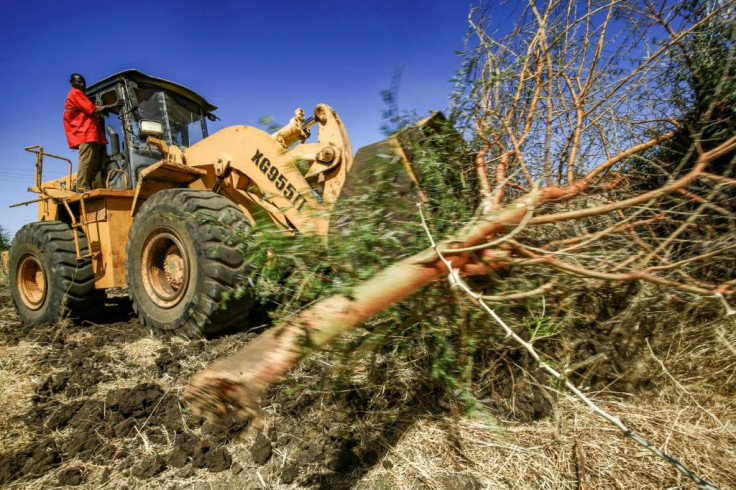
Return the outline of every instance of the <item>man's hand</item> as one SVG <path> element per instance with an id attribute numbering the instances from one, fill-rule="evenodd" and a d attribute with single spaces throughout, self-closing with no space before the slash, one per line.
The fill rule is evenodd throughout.
<path id="1" fill-rule="evenodd" d="M 125 105 L 123 100 L 117 100 L 115 103 L 104 106 L 103 107 L 104 112 L 108 112 L 111 110 L 119 108 Z"/>
<path id="2" fill-rule="evenodd" d="M 115 103 L 99 107 L 95 112 L 97 113 L 95 114 L 107 115 L 111 110 L 120 108 L 124 106 L 124 101 L 122 100 L 117 100 Z"/>

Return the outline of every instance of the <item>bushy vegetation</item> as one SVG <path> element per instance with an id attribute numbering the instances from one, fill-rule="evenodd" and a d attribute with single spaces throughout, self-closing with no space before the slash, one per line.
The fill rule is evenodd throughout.
<path id="1" fill-rule="evenodd" d="M 321 297 L 337 293 L 349 294 L 353 286 L 390 264 L 425 249 L 430 242 L 423 229 L 417 207 L 423 201 L 417 188 L 410 183 L 404 166 L 395 153 L 379 153 L 372 156 L 368 168 L 370 185 L 349 182 L 358 189 L 352 197 L 341 199 L 331 217 L 331 230 L 327 240 L 305 235 L 289 236 L 268 226 L 254 229 L 244 242 L 248 243 L 247 259 L 254 265 L 254 272 L 243 288 L 254 286 L 260 301 L 275 322 L 285 319 Z M 433 378 L 446 380 L 454 389 L 470 380 L 474 352 L 481 338 L 478 334 L 483 331 L 483 341 L 489 340 L 481 315 L 459 300 L 446 281 L 439 281 L 423 289 L 421 293 L 382 312 L 368 323 L 365 329 L 343 346 L 346 355 L 376 356 L 389 352 L 400 360 L 414 358 L 421 352 L 422 363 Z M 413 169 L 421 178 L 421 191 L 426 201 L 421 205 L 434 235 L 445 236 L 473 216 L 478 201 L 469 166 L 471 159 L 465 144 L 449 124 L 445 124 L 429 135 L 419 135 L 415 129 L 403 134 L 414 156 Z M 407 192 L 403 198 L 396 198 L 399 185 Z"/>
<path id="2" fill-rule="evenodd" d="M 8 250 L 10 248 L 10 244 L 12 239 L 8 230 L 0 226 L 0 251 Z"/>

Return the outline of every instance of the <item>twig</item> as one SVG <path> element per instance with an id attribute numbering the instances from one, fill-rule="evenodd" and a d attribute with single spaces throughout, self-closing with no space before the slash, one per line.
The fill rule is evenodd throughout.
<path id="1" fill-rule="evenodd" d="M 491 248 L 508 241 L 514 236 L 523 231 L 529 221 L 532 217 L 534 208 L 530 206 L 523 218 L 515 228 L 509 233 L 489 242 L 474 246 L 457 249 L 448 249 L 438 250 L 438 253 L 451 254 L 477 250 L 482 249 Z M 533 187 L 536 191 L 537 186 Z"/>
<path id="2" fill-rule="evenodd" d="M 499 302 L 523 299 L 542 294 L 550 290 L 557 285 L 558 279 L 555 278 L 539 287 L 528 291 L 503 295 L 484 295 L 483 299 L 490 302 Z"/>
<path id="3" fill-rule="evenodd" d="M 589 486 L 587 482 L 585 460 L 579 438 L 575 437 L 575 446 L 574 451 L 577 458 L 579 470 L 579 474 L 580 488 L 583 490 L 589 490 Z"/>
<path id="4" fill-rule="evenodd" d="M 138 427 L 134 425 L 134 429 L 136 430 L 137 434 L 141 439 L 143 443 L 145 452 L 148 453 L 156 453 L 152 449 L 145 434 L 142 433 Z"/>
<path id="5" fill-rule="evenodd" d="M 259 471 L 256 471 L 256 473 L 258 477 L 259 480 L 263 486 L 263 488 L 268 488 L 268 486 L 262 476 Z"/>
<path id="6" fill-rule="evenodd" d="M 713 296 L 719 299 L 721 299 L 720 300 L 724 306 L 725 310 L 725 316 L 727 317 L 731 316 L 736 315 L 736 310 L 733 309 L 729 304 L 722 293 L 718 293 Z"/>
<path id="7" fill-rule="evenodd" d="M 143 429 L 147 424 L 151 417 L 163 400 L 168 394 L 171 390 L 171 388 L 170 388 L 163 394 L 154 407 L 140 428 Z"/>
<path id="8" fill-rule="evenodd" d="M 716 328 L 715 330 L 719 340 L 727 349 L 731 351 L 732 354 L 736 355 L 736 349 L 729 340 L 726 336 L 726 334 L 723 328 Z"/>
<path id="9" fill-rule="evenodd" d="M 677 459 L 664 452 L 626 426 L 621 420 L 605 411 L 597 405 L 566 377 L 544 361 L 534 347 L 516 334 L 483 300 L 481 294 L 473 292 L 461 277 L 458 270 L 452 268 L 452 264 L 441 254 L 429 230 L 420 203 L 417 204 L 422 224 L 432 247 L 448 269 L 448 280 L 452 287 L 459 287 L 489 314 L 504 331 L 507 338 L 511 337 L 514 341 L 523 347 L 536 362 L 540 368 L 562 383 L 570 391 L 581 400 L 595 413 L 615 426 L 624 434 L 670 464 L 679 472 L 697 484 L 698 488 L 712 490 L 718 489 L 687 468 Z"/>

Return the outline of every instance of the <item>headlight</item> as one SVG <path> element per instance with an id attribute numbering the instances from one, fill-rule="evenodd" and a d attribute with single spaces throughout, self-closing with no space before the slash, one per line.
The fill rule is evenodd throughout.
<path id="1" fill-rule="evenodd" d="M 143 141 L 149 137 L 162 138 L 164 133 L 162 123 L 157 121 L 147 120 L 141 120 L 139 123 L 139 130 L 138 135 Z"/>

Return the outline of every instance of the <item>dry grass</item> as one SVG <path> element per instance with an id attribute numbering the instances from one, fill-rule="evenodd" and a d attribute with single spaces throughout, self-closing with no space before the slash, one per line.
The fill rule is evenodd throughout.
<path id="1" fill-rule="evenodd" d="M 43 355 L 47 349 L 39 344 L 24 341 L 12 347 L 0 345 L 0 400 L 2 400 L 2 408 L 0 418 L 0 451 L 4 452 L 28 443 L 31 436 L 22 424 L 18 423 L 17 419 L 27 412 L 32 406 L 31 398 L 33 390 L 38 383 L 43 381 L 32 373 L 32 367 Z"/>
<path id="2" fill-rule="evenodd" d="M 386 457 L 362 478 L 358 488 L 614 488 L 692 488 L 692 483 L 679 474 L 667 463 L 626 437 L 570 394 L 560 393 L 553 416 L 533 423 L 520 423 L 510 420 L 498 421 L 489 415 L 421 418 L 394 444 L 385 443 Z M 603 409 L 620 418 L 632 429 L 680 461 L 694 472 L 720 488 L 736 488 L 736 320 L 731 317 L 704 323 L 668 320 L 678 327 L 659 330 L 652 340 L 659 354 L 649 348 L 640 351 L 632 375 L 640 378 L 639 367 L 646 367 L 651 388 L 639 393 L 588 393 Z M 391 379 L 412 379 L 411 369 L 404 368 L 392 373 Z M 355 373 L 355 381 L 365 377 L 359 368 Z"/>
<path id="3" fill-rule="evenodd" d="M 33 389 L 40 380 L 31 374 L 31 367 L 38 359 L 42 357 L 46 349 L 37 343 L 23 341 L 12 347 L 0 342 L 0 398 L 2 405 L 0 412 L 0 451 L 4 452 L 29 442 L 30 436 L 15 419 L 28 411 L 31 406 L 31 397 Z M 9 301 L 9 293 L 5 287 L 0 292 L 4 300 L 0 305 L 0 322 L 5 323 L 16 315 Z M 0 271 L 0 284 L 3 280 L 7 285 L 7 277 Z"/>
<path id="4" fill-rule="evenodd" d="M 554 417 L 530 424 L 503 423 L 503 429 L 483 418 L 465 418 L 426 420 L 417 423 L 385 456 L 394 465 L 389 469 L 379 464 L 366 476 L 367 480 L 381 481 L 393 488 L 408 489 L 417 488 L 420 483 L 434 489 L 448 488 L 448 480 L 475 482 L 479 488 L 506 488 L 553 489 L 582 487 L 627 489 L 632 488 L 688 488 L 689 482 L 684 480 L 666 463 L 624 437 L 593 414 L 577 400 L 567 395 L 560 398 Z M 598 397 L 598 402 L 611 413 L 628 414 L 624 417 L 631 426 L 672 453 L 681 455 L 681 461 L 721 488 L 736 488 L 736 440 L 732 430 L 717 427 L 695 407 L 668 403 L 660 397 L 636 403 L 628 401 L 602 401 L 604 397 Z"/>

